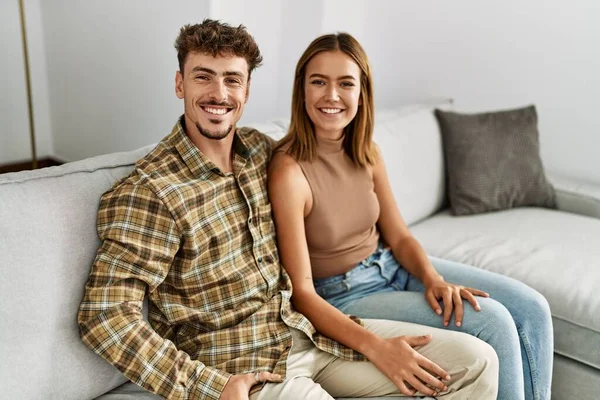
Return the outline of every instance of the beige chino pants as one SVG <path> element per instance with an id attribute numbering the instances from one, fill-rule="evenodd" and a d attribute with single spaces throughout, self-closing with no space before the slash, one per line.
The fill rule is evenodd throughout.
<path id="1" fill-rule="evenodd" d="M 394 384 L 370 362 L 359 362 L 345 361 L 318 349 L 302 331 L 292 329 L 293 343 L 287 365 L 287 376 L 283 383 L 267 383 L 261 390 L 250 397 L 251 400 L 285 399 L 290 400 L 329 400 L 335 397 L 350 397 L 403 396 Z M 436 363 L 451 375 L 451 381 L 447 382 L 448 390 L 437 397 L 446 400 L 496 400 L 498 385 L 498 360 L 495 351 L 486 343 L 470 335 L 408 323 L 395 321 L 364 319 L 365 327 L 379 336 L 386 338 L 405 335 L 416 335 L 432 334 L 432 339 L 429 344 L 415 348 L 421 354 Z"/>

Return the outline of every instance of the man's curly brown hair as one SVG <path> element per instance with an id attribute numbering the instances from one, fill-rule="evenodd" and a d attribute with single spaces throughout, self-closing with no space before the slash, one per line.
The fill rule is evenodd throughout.
<path id="1" fill-rule="evenodd" d="M 249 77 L 253 70 L 262 64 L 262 58 L 258 46 L 253 38 L 247 31 L 245 26 L 241 25 L 235 27 L 217 20 L 204 19 L 202 23 L 191 25 L 189 24 L 182 27 L 178 36 L 175 42 L 180 70 L 183 74 L 184 64 L 189 53 L 202 53 L 212 55 L 213 57 L 222 56 L 236 56 L 246 59 L 248 66 L 248 71 Z"/>

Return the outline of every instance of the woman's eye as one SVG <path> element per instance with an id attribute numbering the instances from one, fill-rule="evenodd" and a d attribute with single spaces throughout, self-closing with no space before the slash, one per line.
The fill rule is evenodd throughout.
<path id="1" fill-rule="evenodd" d="M 353 87 L 355 86 L 354 83 L 350 82 L 342 82 L 341 85 L 343 87 Z"/>
<path id="2" fill-rule="evenodd" d="M 312 83 L 310 84 L 319 85 L 324 85 L 324 81 L 322 80 L 314 80 L 310 82 Z"/>

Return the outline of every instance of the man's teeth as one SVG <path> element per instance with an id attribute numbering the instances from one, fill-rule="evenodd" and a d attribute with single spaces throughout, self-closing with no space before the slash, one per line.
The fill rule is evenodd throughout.
<path id="1" fill-rule="evenodd" d="M 321 112 L 322 111 L 329 114 L 335 114 L 340 112 L 343 110 L 336 108 L 321 108 Z"/>
<path id="2" fill-rule="evenodd" d="M 222 115 L 226 113 L 227 113 L 228 110 L 225 108 L 215 108 L 205 107 L 203 108 L 206 112 L 217 115 Z"/>

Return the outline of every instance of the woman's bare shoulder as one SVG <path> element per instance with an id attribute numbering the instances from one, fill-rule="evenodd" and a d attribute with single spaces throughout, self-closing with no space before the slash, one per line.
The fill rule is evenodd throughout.
<path id="1" fill-rule="evenodd" d="M 270 163 L 268 171 L 269 175 L 269 179 L 282 180 L 286 181 L 299 179 L 298 178 L 303 176 L 303 174 L 299 164 L 293 157 L 281 149 L 274 153 Z"/>

